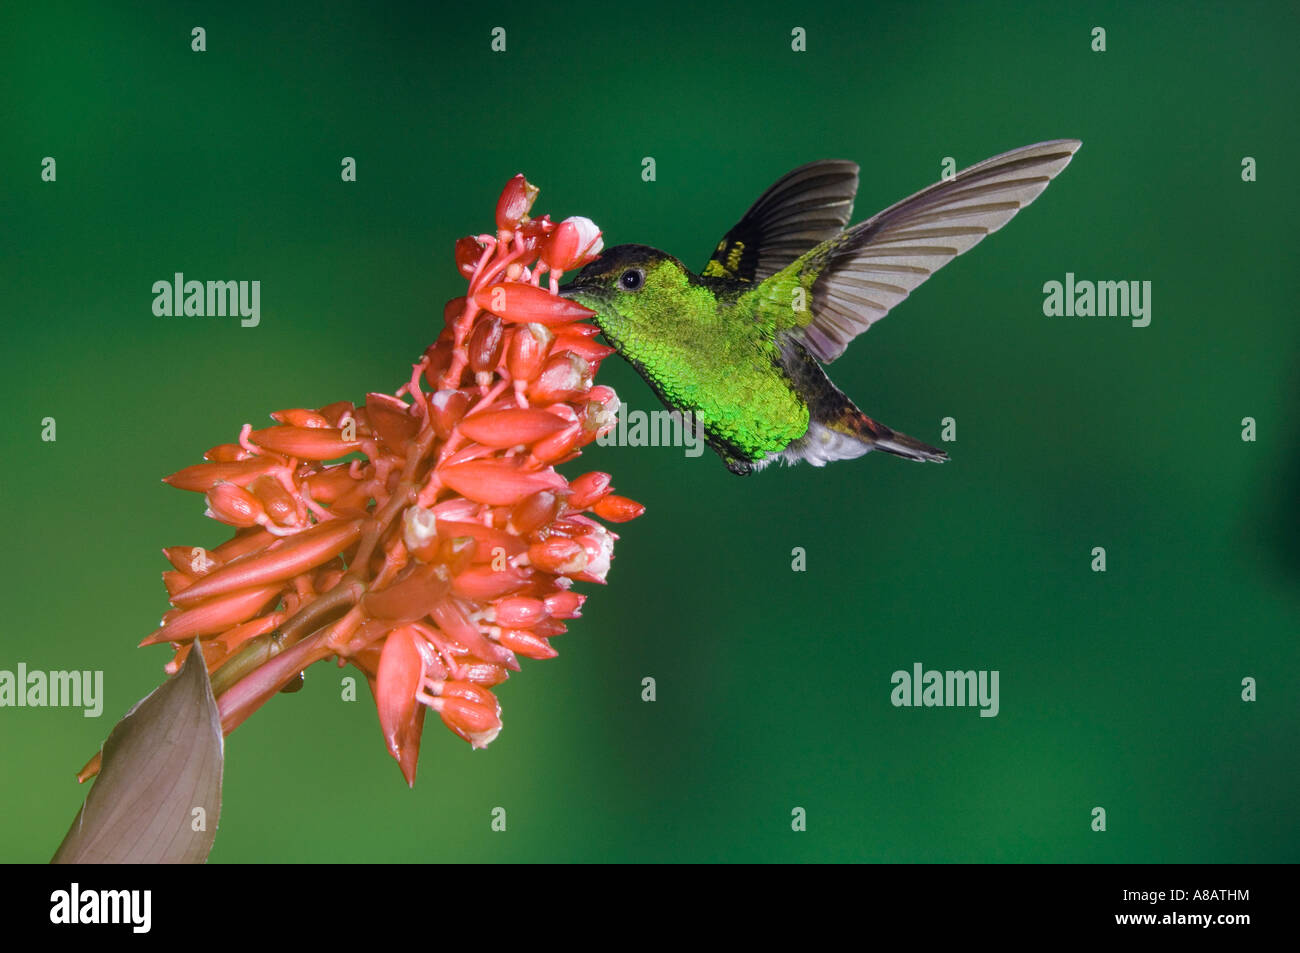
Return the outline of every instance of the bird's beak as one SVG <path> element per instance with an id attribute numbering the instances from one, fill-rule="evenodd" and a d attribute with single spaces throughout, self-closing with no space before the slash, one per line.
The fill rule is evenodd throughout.
<path id="1" fill-rule="evenodd" d="M 560 286 L 557 290 L 557 294 L 562 297 L 570 299 L 577 290 L 576 286 L 574 282 L 570 282 Z"/>

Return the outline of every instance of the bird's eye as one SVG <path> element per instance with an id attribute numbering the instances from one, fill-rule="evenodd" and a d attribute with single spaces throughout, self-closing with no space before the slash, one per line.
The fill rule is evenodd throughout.
<path id="1" fill-rule="evenodd" d="M 629 269 L 620 276 L 620 284 L 623 289 L 630 291 L 636 291 L 642 287 L 644 280 L 644 272 L 639 269 Z"/>

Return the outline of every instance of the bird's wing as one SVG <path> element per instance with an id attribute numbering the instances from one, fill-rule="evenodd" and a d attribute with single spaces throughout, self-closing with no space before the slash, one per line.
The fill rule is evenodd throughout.
<path id="1" fill-rule="evenodd" d="M 1033 144 L 985 160 L 894 205 L 804 255 L 786 268 L 782 277 L 791 289 L 799 285 L 811 293 L 810 307 L 781 312 L 787 319 L 778 321 L 778 330 L 794 334 L 818 360 L 829 362 L 841 355 L 849 342 L 881 318 L 938 269 L 1006 224 L 1020 209 L 1031 203 L 1068 164 L 1081 141 L 1068 139 Z"/>
<path id="2" fill-rule="evenodd" d="M 794 169 L 771 186 L 720 241 L 702 272 L 705 276 L 760 281 L 774 274 L 819 244 L 841 233 L 849 220 L 858 183 L 858 165 L 844 160 L 821 160 Z"/>

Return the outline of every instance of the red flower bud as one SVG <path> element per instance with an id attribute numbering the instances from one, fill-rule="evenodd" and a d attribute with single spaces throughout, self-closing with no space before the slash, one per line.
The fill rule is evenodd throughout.
<path id="1" fill-rule="evenodd" d="M 565 333 L 557 334 L 551 353 L 567 352 L 577 355 L 588 362 L 597 365 L 607 357 L 615 353 L 615 349 L 598 343 L 588 336 Z"/>
<path id="2" fill-rule="evenodd" d="M 468 498 L 494 505 L 513 505 L 533 493 L 543 489 L 563 489 L 566 485 L 564 479 L 552 470 L 528 471 L 519 469 L 512 459 L 486 459 L 467 462 L 440 468 L 439 474 L 444 484 Z"/>
<path id="3" fill-rule="evenodd" d="M 229 525 L 241 527 L 250 527 L 258 524 L 265 514 L 264 508 L 259 500 L 252 494 L 237 485 L 227 482 L 218 482 L 206 495 L 208 506 L 208 515 Z"/>
<path id="4" fill-rule="evenodd" d="M 485 247 L 476 237 L 466 236 L 455 241 L 454 256 L 458 269 L 463 276 L 467 278 L 472 276 L 485 248 Z"/>
<path id="5" fill-rule="evenodd" d="M 519 533 L 525 535 L 530 534 L 552 520 L 558 511 L 560 503 L 558 495 L 548 490 L 542 490 L 526 497 L 513 507 L 510 518 L 510 525 Z"/>
<path id="6" fill-rule="evenodd" d="M 278 411 L 270 414 L 273 419 L 281 423 L 299 427 L 316 428 L 322 428 L 330 426 L 326 418 L 317 411 L 299 408 Z"/>
<path id="7" fill-rule="evenodd" d="M 463 665 L 460 673 L 466 681 L 489 687 L 500 683 L 506 680 L 509 674 L 504 666 L 496 664 L 478 661 L 474 661 Z"/>
<path id="8" fill-rule="evenodd" d="M 573 540 L 557 536 L 532 545 L 528 549 L 530 563 L 541 570 L 562 575 L 567 575 L 583 571 L 588 563 L 585 547 Z"/>
<path id="9" fill-rule="evenodd" d="M 518 174 L 507 183 L 500 196 L 496 210 L 496 223 L 499 230 L 507 231 L 515 229 L 530 210 L 539 192 L 538 188 L 527 182 L 523 174 Z"/>
<path id="10" fill-rule="evenodd" d="M 461 434 L 486 446 L 497 448 L 503 448 L 519 445 L 530 445 L 565 428 L 568 423 L 555 414 L 545 410 L 512 408 L 473 414 L 464 418 L 459 426 Z"/>
<path id="11" fill-rule="evenodd" d="M 415 698 L 425 672 L 428 654 L 427 643 L 414 629 L 404 626 L 395 629 L 386 637 L 373 686 L 380 725 L 389 751 L 397 761 L 409 786 L 414 784 L 425 709 Z"/>
<path id="12" fill-rule="evenodd" d="M 308 428 L 289 426 L 278 426 L 252 432 L 249 437 L 250 441 L 262 447 L 300 459 L 323 461 L 340 457 L 358 449 L 360 445 L 357 440 L 343 440 L 343 431 L 335 428 Z"/>
<path id="13" fill-rule="evenodd" d="M 526 587 L 533 578 L 528 571 L 514 568 L 498 571 L 489 565 L 474 566 L 458 574 L 453 582 L 453 592 L 460 597 L 477 601 L 488 601 L 518 592 Z"/>
<path id="14" fill-rule="evenodd" d="M 600 230 L 590 219 L 583 217 L 571 217 L 560 223 L 550 234 L 541 246 L 541 259 L 553 271 L 565 271 L 580 267 L 598 256 L 603 247 Z"/>
<path id="15" fill-rule="evenodd" d="M 188 606 L 215 595 L 231 591 L 288 579 L 324 564 L 356 542 L 361 533 L 362 520 L 331 520 L 279 541 L 276 548 L 231 561 L 213 571 L 173 598 L 173 604 Z"/>
<path id="16" fill-rule="evenodd" d="M 280 464 L 273 459 L 255 457 L 251 459 L 233 462 L 215 462 L 192 465 L 164 478 L 163 482 L 179 489 L 202 492 L 206 492 L 219 482 L 226 482 L 242 486 L 249 484 L 256 478 L 277 468 Z"/>
<path id="17" fill-rule="evenodd" d="M 317 409 L 318 413 L 326 419 L 328 427 L 340 427 L 345 418 L 353 416 L 356 407 L 349 401 L 339 401 Z"/>
<path id="18" fill-rule="evenodd" d="M 537 323 L 529 323 L 513 331 L 507 353 L 507 368 L 513 380 L 526 382 L 531 381 L 540 373 L 555 335 L 544 325 Z"/>
<path id="19" fill-rule="evenodd" d="M 371 393 L 367 395 L 364 411 L 371 427 L 389 449 L 403 454 L 407 443 L 415 437 L 420 427 L 420 420 L 412 415 L 410 406 L 398 398 L 385 394 Z"/>
<path id="20" fill-rule="evenodd" d="M 532 449 L 532 459 L 542 464 L 553 464 L 567 458 L 577 445 L 582 435 L 582 427 L 580 423 L 574 422 L 560 432 L 537 443 Z"/>
<path id="21" fill-rule="evenodd" d="M 590 386 L 589 365 L 581 358 L 571 353 L 553 354 L 547 361 L 541 373 L 528 389 L 529 397 L 539 403 L 550 403 L 571 399 Z"/>
<path id="22" fill-rule="evenodd" d="M 548 596 L 544 599 L 551 617 L 556 619 L 571 618 L 579 618 L 581 608 L 586 599 L 586 595 L 567 590 L 562 590 Z"/>
<path id="23" fill-rule="evenodd" d="M 435 392 L 429 398 L 435 432 L 441 439 L 446 439 L 461 420 L 469 406 L 470 396 L 461 390 L 446 389 Z"/>
<path id="24" fill-rule="evenodd" d="M 446 594 L 450 586 L 445 567 L 435 564 L 415 564 L 396 582 L 384 589 L 368 593 L 363 600 L 364 607 L 371 618 L 404 621 L 413 621 L 423 618 Z"/>
<path id="25" fill-rule="evenodd" d="M 499 706 L 494 705 L 490 707 L 457 697 L 452 696 L 439 699 L 438 711 L 446 725 L 459 736 L 471 743 L 473 748 L 482 748 L 491 742 L 500 732 L 502 725 L 499 713 Z"/>
<path id="26" fill-rule="evenodd" d="M 552 658 L 559 654 L 546 640 L 527 630 L 517 629 L 501 629 L 497 639 L 500 644 L 514 652 L 525 657 L 540 660 Z"/>
<path id="27" fill-rule="evenodd" d="M 551 294 L 548 290 L 526 283 L 508 281 L 495 283 L 480 290 L 474 296 L 474 304 L 510 322 L 522 324 L 533 322 L 549 325 L 558 325 L 591 317 L 594 312 L 576 302 Z"/>
<path id="28" fill-rule="evenodd" d="M 572 492 L 567 500 L 568 505 L 572 508 L 580 510 L 588 508 L 599 499 L 608 494 L 612 487 L 612 477 L 607 473 L 593 471 L 582 475 L 571 482 L 570 487 Z"/>
<path id="29" fill-rule="evenodd" d="M 270 519 L 283 527 L 296 523 L 300 517 L 297 501 L 273 475 L 261 476 L 250 485 L 249 489 L 261 503 Z"/>
<path id="30" fill-rule="evenodd" d="M 308 477 L 304 482 L 305 490 L 315 502 L 331 504 L 356 487 L 359 482 L 352 476 L 349 464 L 339 464 L 334 466 L 324 468 Z"/>
<path id="31" fill-rule="evenodd" d="M 547 618 L 546 604 L 541 600 L 529 597 L 517 596 L 500 599 L 493 606 L 496 624 L 513 628 L 528 628 Z"/>
<path id="32" fill-rule="evenodd" d="M 222 632 L 253 617 L 273 598 L 280 592 L 281 586 L 277 583 L 229 593 L 215 597 L 167 618 L 167 623 L 141 641 L 141 646 L 166 642 L 180 642 Z"/>
<path id="33" fill-rule="evenodd" d="M 645 512 L 645 506 L 625 497 L 614 495 L 610 495 L 598 501 L 592 508 L 596 515 L 610 522 L 621 523 L 637 518 Z"/>
<path id="34" fill-rule="evenodd" d="M 477 373 L 495 371 L 503 351 L 503 335 L 504 323 L 494 315 L 488 314 L 479 317 L 471 331 L 467 345 L 470 368 Z"/>
<path id="35" fill-rule="evenodd" d="M 215 462 L 232 462 L 250 459 L 254 456 L 237 443 L 232 444 L 228 443 L 215 446 L 206 451 L 203 456 L 207 460 Z"/>

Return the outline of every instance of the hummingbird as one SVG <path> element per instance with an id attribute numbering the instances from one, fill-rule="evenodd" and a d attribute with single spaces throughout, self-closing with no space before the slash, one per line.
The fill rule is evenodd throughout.
<path id="1" fill-rule="evenodd" d="M 720 241 L 699 275 L 692 272 L 677 258 L 648 245 L 626 244 L 608 248 L 559 290 L 560 295 L 592 309 L 603 336 L 637 371 L 666 406 L 698 420 L 708 444 L 734 474 L 750 474 L 777 460 L 792 465 L 802 460 L 816 466 L 880 450 L 913 461 L 946 462 L 948 454 L 869 418 L 831 381 L 821 366 L 838 358 L 852 340 L 892 310 L 935 271 L 1000 228 L 1037 197 L 1066 166 L 1082 142 L 1065 138 L 1022 147 L 975 164 L 849 228 L 860 168 L 846 160 L 819 160 L 793 169 L 767 189 Z"/>

